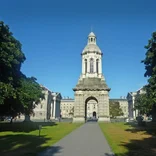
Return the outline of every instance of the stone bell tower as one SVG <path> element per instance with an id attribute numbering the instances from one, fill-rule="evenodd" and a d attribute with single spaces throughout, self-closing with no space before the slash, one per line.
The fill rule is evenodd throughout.
<path id="1" fill-rule="evenodd" d="M 93 118 L 98 119 L 99 123 L 101 121 L 110 121 L 109 112 L 109 94 L 110 88 L 108 88 L 107 83 L 106 85 L 105 79 L 102 73 L 102 57 L 103 55 L 100 49 L 97 45 L 96 42 L 96 38 L 95 33 L 91 32 L 88 37 L 88 42 L 81 55 L 82 57 L 82 72 L 78 81 L 78 83 L 75 88 L 73 88 L 74 93 L 75 91 L 74 111 L 74 115 L 73 122 L 84 122 L 89 118 Z"/>

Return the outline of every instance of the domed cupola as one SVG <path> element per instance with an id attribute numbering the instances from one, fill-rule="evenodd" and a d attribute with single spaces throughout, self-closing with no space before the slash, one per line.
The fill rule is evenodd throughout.
<path id="1" fill-rule="evenodd" d="M 85 53 L 90 52 L 88 53 L 93 52 L 98 53 L 102 53 L 99 47 L 97 46 L 96 41 L 96 36 L 92 31 L 88 36 L 88 42 L 82 53 L 84 54 Z"/>

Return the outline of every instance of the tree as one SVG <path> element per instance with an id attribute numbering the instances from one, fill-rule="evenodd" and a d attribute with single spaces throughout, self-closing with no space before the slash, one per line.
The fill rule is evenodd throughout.
<path id="1" fill-rule="evenodd" d="M 110 114 L 111 118 L 116 118 L 118 116 L 123 116 L 124 114 L 121 108 L 120 107 L 120 106 L 119 102 L 114 101 L 110 101 L 109 106 Z"/>
<path id="2" fill-rule="evenodd" d="M 30 121 L 30 115 L 33 114 L 33 110 L 39 102 L 43 99 L 44 99 L 44 95 L 42 92 L 43 90 L 41 86 L 36 82 L 36 78 L 33 77 L 29 78 L 25 77 L 27 76 L 22 76 L 24 77 L 20 79 L 20 83 L 21 85 L 17 88 L 16 89 L 16 98 L 12 98 L 12 97 L 4 99 L 4 104 L 1 104 L 0 107 L 0 114 L 3 115 L 8 115 L 13 117 L 11 118 L 13 118 L 19 114 L 21 114 L 21 113 L 25 115 L 25 121 Z"/>
<path id="3" fill-rule="evenodd" d="M 135 104 L 134 109 L 139 110 L 139 114 L 141 115 L 142 114 L 149 114 L 152 108 L 152 106 L 150 104 L 150 98 L 149 100 L 146 93 L 142 93 L 144 94 L 137 94 L 135 97 Z"/>
<path id="4" fill-rule="evenodd" d="M 36 78 L 32 77 L 28 78 L 20 71 L 22 63 L 26 60 L 24 53 L 22 51 L 22 47 L 20 42 L 14 38 L 12 33 L 10 32 L 9 27 L 10 26 L 5 25 L 4 22 L 0 21 L 0 115 L 8 115 L 14 117 L 21 113 L 25 114 L 30 120 L 30 115 L 35 107 L 44 96 L 42 93 L 42 87 L 37 83 Z"/>
<path id="5" fill-rule="evenodd" d="M 147 97 L 149 100 L 149 105 L 152 109 L 152 120 L 155 121 L 156 121 L 156 32 L 153 32 L 152 34 L 152 38 L 148 41 L 148 45 L 144 47 L 147 49 L 147 50 L 145 59 L 140 62 L 144 63 L 146 72 L 145 72 L 144 76 L 146 77 L 150 77 L 148 79 L 148 83 L 145 87 L 146 89 Z"/>
<path id="6" fill-rule="evenodd" d="M 9 31 L 9 27 L 8 26 L 3 23 L 5 22 L 0 21 L 0 104 L 3 104 L 5 99 L 8 98 L 14 98 L 16 97 L 15 90 L 19 85 L 19 80 L 22 74 L 20 70 L 21 66 L 21 65 L 25 60 L 26 59 L 24 54 L 21 49 L 21 43 L 13 37 L 13 34 Z"/>
<path id="7" fill-rule="evenodd" d="M 25 77 L 21 79 L 21 87 L 18 88 L 18 94 L 17 96 L 22 107 L 21 108 L 21 113 L 25 114 L 25 121 L 29 121 L 30 119 L 30 114 L 34 113 L 33 112 L 33 110 L 39 102 L 43 99 L 44 99 L 44 94 L 42 93 L 43 89 L 42 88 L 36 81 L 37 79 L 33 77 L 29 78 Z"/>

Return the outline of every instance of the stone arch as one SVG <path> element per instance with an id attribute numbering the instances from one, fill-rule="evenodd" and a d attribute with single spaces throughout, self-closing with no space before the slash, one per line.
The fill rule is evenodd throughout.
<path id="1" fill-rule="evenodd" d="M 85 121 L 87 121 L 87 109 L 88 111 L 87 105 L 90 100 L 92 100 L 96 101 L 97 106 L 96 107 L 98 106 L 98 99 L 97 98 L 93 96 L 88 96 L 90 97 L 86 98 L 85 103 Z M 93 114 L 93 112 L 90 113 Z M 96 113 L 97 115 L 97 110 Z M 94 112 L 95 112 L 95 111 L 94 110 Z"/>
<path id="2" fill-rule="evenodd" d="M 98 103 L 98 102 L 97 98 L 93 96 L 90 96 L 86 98 L 85 103 L 86 104 L 89 100 L 93 99 L 94 100 Z"/>

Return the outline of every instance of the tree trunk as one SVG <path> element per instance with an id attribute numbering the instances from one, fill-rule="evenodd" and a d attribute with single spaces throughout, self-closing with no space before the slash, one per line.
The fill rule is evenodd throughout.
<path id="1" fill-rule="evenodd" d="M 25 122 L 30 122 L 31 120 L 30 119 L 30 115 L 25 115 L 24 123 Z"/>

